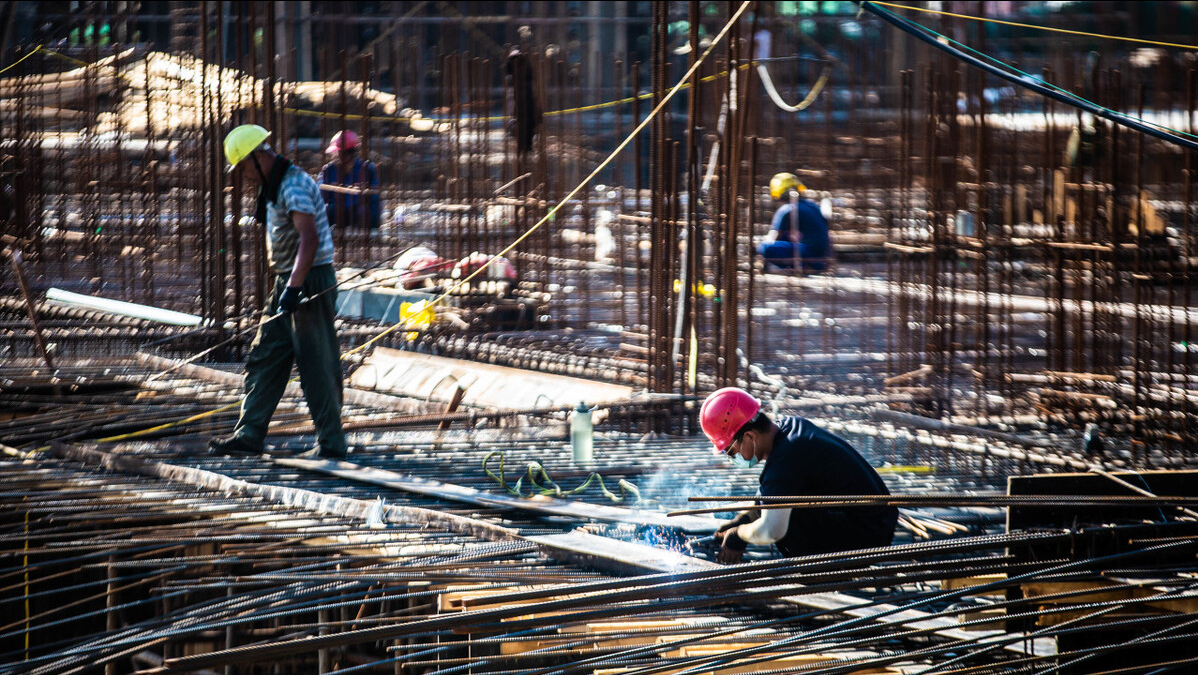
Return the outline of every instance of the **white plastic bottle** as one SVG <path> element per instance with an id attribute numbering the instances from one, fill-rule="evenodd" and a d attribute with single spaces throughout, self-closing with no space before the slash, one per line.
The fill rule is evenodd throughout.
<path id="1" fill-rule="evenodd" d="M 593 461 L 593 425 L 591 409 L 584 402 L 580 402 L 578 406 L 572 414 L 570 431 L 573 456 L 573 460 L 576 465 L 589 466 Z"/>

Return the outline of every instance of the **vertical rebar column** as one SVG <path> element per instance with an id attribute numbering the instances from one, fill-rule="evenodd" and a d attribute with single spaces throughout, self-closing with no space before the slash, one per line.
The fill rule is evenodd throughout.
<path id="1" fill-rule="evenodd" d="M 666 161 L 664 155 L 669 132 L 668 115 L 664 110 L 651 123 L 650 168 L 650 269 L 652 273 L 650 278 L 648 328 L 648 379 L 650 392 L 668 392 L 668 383 L 662 381 L 661 358 L 665 327 L 661 321 L 666 309 L 663 302 L 668 291 L 662 270 L 667 264 L 668 249 L 663 243 L 664 186 Z M 653 54 L 652 75 L 653 110 L 660 104 L 666 84 L 668 58 L 666 48 L 668 41 L 668 3 L 662 0 L 654 0 L 653 7 L 652 43 Z"/>
<path id="2" fill-rule="evenodd" d="M 158 144 L 155 122 L 155 87 L 151 75 L 151 66 L 149 54 L 153 54 L 153 44 L 148 46 L 147 59 L 144 66 L 145 108 L 145 135 L 146 147 L 143 157 L 141 199 L 142 220 L 136 244 L 143 250 L 142 265 L 143 288 L 142 303 L 155 304 L 155 262 L 159 255 L 159 238 L 161 231 L 161 204 Z M 167 98 L 159 104 L 169 110 L 171 106 L 171 99 Z"/>
<path id="3" fill-rule="evenodd" d="M 626 232 L 626 221 L 618 217 L 623 213 L 626 201 L 627 174 L 624 169 L 628 161 L 624 159 L 616 163 L 613 173 L 618 203 L 614 207 L 613 212 L 616 217 L 609 223 L 615 243 L 613 255 L 615 262 L 614 279 L 619 300 L 617 310 L 617 319 L 622 329 L 628 330 L 627 300 L 629 295 L 627 273 L 628 257 L 627 252 L 628 244 Z M 622 59 L 617 56 L 613 63 L 616 98 L 624 96 L 626 89 L 625 81 L 627 77 Z M 623 106 L 619 106 L 616 111 L 614 126 L 617 142 L 625 137 L 623 121 L 624 117 Z M 639 158 L 634 155 L 633 162 L 639 162 Z"/>
<path id="4" fill-rule="evenodd" d="M 1193 151 L 1188 148 L 1184 151 L 1184 183 L 1182 208 L 1183 213 L 1181 234 L 1182 279 L 1185 284 L 1184 307 L 1194 307 L 1193 299 L 1194 275 L 1193 263 L 1195 234 L 1194 229 L 1195 196 L 1194 191 L 1195 160 Z M 1189 389 L 1195 373 L 1192 322 L 1187 321 L 1183 333 L 1184 354 L 1181 370 L 1183 379 L 1181 386 Z M 1186 96 L 1186 110 L 1190 134 L 1194 136 L 1198 94 L 1198 69 L 1191 68 L 1187 73 Z M 1183 436 L 1191 445 L 1198 428 L 1198 406 L 1190 403 L 1185 406 Z"/>
<path id="5" fill-rule="evenodd" d="M 741 39 L 739 27 L 734 25 L 728 34 L 728 109 L 724 150 L 727 169 L 723 186 L 724 191 L 725 227 L 721 244 L 723 252 L 722 263 L 721 320 L 722 326 L 717 369 L 719 386 L 735 384 L 739 367 L 738 351 L 740 337 L 739 312 L 740 307 L 738 250 L 740 235 L 741 208 L 739 198 L 743 177 L 741 166 L 741 145 L 739 136 L 743 131 L 745 95 L 747 91 L 745 76 L 749 71 L 740 71 Z"/>
<path id="6" fill-rule="evenodd" d="M 1145 262 L 1143 253 L 1149 241 L 1145 233 L 1146 225 L 1144 196 L 1144 152 L 1145 134 L 1136 134 L 1136 150 L 1134 167 L 1135 189 L 1130 198 L 1135 207 L 1135 218 L 1136 233 L 1131 282 L 1134 296 L 1135 314 L 1132 355 L 1133 369 L 1133 394 L 1131 408 L 1133 455 L 1138 448 L 1142 453 L 1141 460 L 1146 463 L 1150 461 L 1150 455 L 1145 437 L 1144 411 L 1142 407 L 1146 400 L 1145 393 L 1151 377 L 1150 351 L 1145 343 L 1145 335 L 1152 335 L 1151 327 L 1147 325 L 1150 315 L 1145 314 L 1146 295 L 1151 294 L 1151 285 L 1145 277 Z M 1145 87 L 1141 83 L 1137 88 L 1137 114 L 1139 119 L 1144 119 Z"/>
<path id="7" fill-rule="evenodd" d="M 207 230 L 213 209 L 206 200 L 211 199 L 211 178 L 208 173 L 211 168 L 207 160 L 215 130 L 210 127 L 216 120 L 211 111 L 208 62 L 210 53 L 209 36 L 209 3 L 205 0 L 200 5 L 200 29 L 201 33 L 199 61 L 201 68 L 200 87 L 197 115 L 202 121 L 199 132 L 198 150 L 194 150 L 191 159 L 194 164 L 188 168 L 189 172 L 198 177 L 192 211 L 196 220 L 195 229 L 197 251 L 201 309 L 199 314 L 206 319 L 211 319 L 211 299 L 214 289 L 215 281 L 211 266 L 210 250 L 212 238 Z M 183 251 L 179 251 L 182 260 Z"/>
<path id="8" fill-rule="evenodd" d="M 229 283 L 227 262 L 228 240 L 228 231 L 225 225 L 225 214 L 223 156 L 220 121 L 224 119 L 224 66 L 225 20 L 224 3 L 216 3 L 216 76 L 218 82 L 212 108 L 212 122 L 205 125 L 211 142 L 204 158 L 204 168 L 210 179 L 209 191 L 211 210 L 210 215 L 214 244 L 212 251 L 213 268 L 212 275 L 214 286 L 212 319 L 217 331 L 216 340 L 223 342 L 225 335 L 225 320 L 227 316 L 226 291 Z"/>
<path id="9" fill-rule="evenodd" d="M 337 240 L 335 248 L 337 253 L 337 261 L 339 265 L 346 265 L 349 259 L 350 233 L 354 229 L 353 216 L 348 210 L 349 199 L 347 195 L 335 195 L 335 225 L 334 229 L 337 235 Z M 348 113 L 348 59 L 346 50 L 342 49 L 338 51 L 339 61 L 338 71 L 340 78 L 337 90 L 338 112 L 338 124 L 336 133 L 345 133 L 349 130 Z M 342 168 L 338 167 L 339 183 L 345 183 L 344 176 L 339 175 Z M 321 146 L 330 139 L 330 135 L 321 139 Z"/>
<path id="10" fill-rule="evenodd" d="M 694 332 L 695 295 L 690 290 L 702 282 L 696 267 L 701 245 L 698 228 L 700 196 L 698 192 L 701 161 L 700 151 L 701 139 L 699 135 L 702 125 L 698 103 L 701 83 L 700 75 L 695 71 L 688 81 L 686 149 L 685 154 L 685 187 L 687 198 L 686 215 L 681 238 L 683 259 L 680 264 L 678 298 L 670 348 L 672 365 L 677 366 L 680 355 L 683 377 L 679 378 L 675 391 L 685 394 L 692 385 L 690 381 L 690 365 L 692 357 L 691 336 Z M 688 70 L 693 67 L 700 52 L 698 24 L 700 20 L 699 3 L 695 0 L 689 3 L 689 29 L 688 40 L 691 47 L 688 59 Z"/>
<path id="11" fill-rule="evenodd" d="M 644 177 L 642 169 L 643 141 L 645 134 L 641 133 L 636 136 L 633 143 L 634 151 L 633 165 L 634 179 L 634 212 L 638 215 L 643 212 L 643 199 Z M 633 230 L 633 261 L 635 273 L 635 287 L 634 298 L 644 298 L 646 289 L 640 244 L 642 240 L 642 229 L 639 222 L 633 222 L 631 226 Z M 641 122 L 640 87 L 640 61 L 632 63 L 631 88 L 633 112 L 633 127 Z M 635 316 L 637 326 L 647 326 L 646 303 L 638 301 L 636 305 L 637 310 Z"/>
<path id="12" fill-rule="evenodd" d="M 116 559 L 115 555 L 108 555 L 106 568 L 108 582 L 106 586 L 105 603 L 106 629 L 110 635 L 116 634 L 119 627 L 119 618 L 116 607 L 120 604 L 116 593 L 119 576 L 118 569 L 115 565 Z M 117 663 L 110 660 L 105 666 L 105 675 L 117 675 Z"/>

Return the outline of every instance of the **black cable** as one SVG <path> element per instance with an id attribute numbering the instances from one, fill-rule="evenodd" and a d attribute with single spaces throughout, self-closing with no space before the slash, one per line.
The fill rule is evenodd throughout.
<path id="1" fill-rule="evenodd" d="M 862 1 L 861 8 L 872 13 L 903 31 L 971 65 L 1019 86 L 1126 127 L 1181 146 L 1193 150 L 1198 150 L 1198 141 L 1193 140 L 1157 129 L 1125 114 L 1110 110 L 1079 98 L 1071 94 L 1064 93 L 1022 77 L 1015 76 L 947 44 L 941 42 L 927 34 L 922 26 L 882 8 L 871 2 Z"/>

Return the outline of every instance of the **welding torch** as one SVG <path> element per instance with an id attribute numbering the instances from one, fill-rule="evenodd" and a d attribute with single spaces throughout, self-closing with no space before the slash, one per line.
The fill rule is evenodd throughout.
<path id="1" fill-rule="evenodd" d="M 688 551 L 692 553 L 698 548 L 710 546 L 720 541 L 720 539 L 717 535 L 713 534 L 701 537 L 693 538 L 686 542 L 685 546 Z"/>

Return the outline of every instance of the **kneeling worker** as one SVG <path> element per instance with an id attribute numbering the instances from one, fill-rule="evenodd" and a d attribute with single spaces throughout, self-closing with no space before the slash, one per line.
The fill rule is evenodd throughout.
<path id="1" fill-rule="evenodd" d="M 700 420 L 705 435 L 714 443 L 714 452 L 728 456 L 739 468 L 749 468 L 763 461 L 759 493 L 763 496 L 821 496 L 886 495 L 890 493 L 877 473 L 848 442 L 801 417 L 786 417 L 775 423 L 761 409 L 760 402 L 741 388 L 729 387 L 712 392 L 701 407 Z M 742 513 L 717 531 L 717 540 L 723 542 L 717 561 L 726 564 L 739 562 L 748 543 L 775 544 L 783 555 L 792 557 L 885 546 L 891 544 L 899 511 L 890 505 L 840 508 L 753 509 Z"/>
<path id="2" fill-rule="evenodd" d="M 763 243 L 759 245 L 758 252 L 770 265 L 783 269 L 801 269 L 804 274 L 824 272 L 832 253 L 828 222 L 817 204 L 810 200 L 803 198 L 806 188 L 793 173 L 778 173 L 771 179 L 769 187 L 770 195 L 779 205 L 773 217 L 770 231 Z"/>

